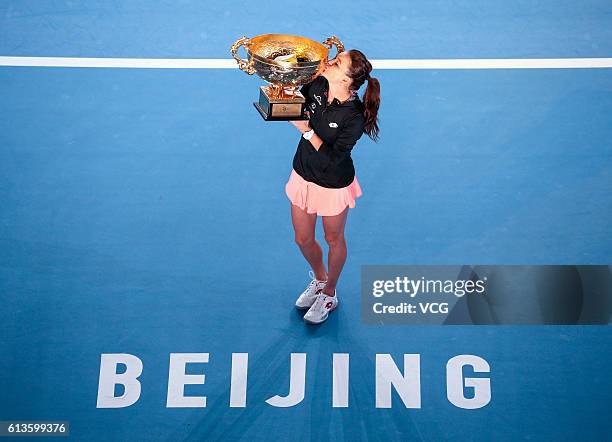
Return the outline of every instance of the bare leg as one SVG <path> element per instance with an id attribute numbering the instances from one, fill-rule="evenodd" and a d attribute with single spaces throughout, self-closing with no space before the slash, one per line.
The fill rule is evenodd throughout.
<path id="1" fill-rule="evenodd" d="M 316 279 L 323 281 L 327 280 L 327 272 L 323 260 L 323 253 L 320 245 L 315 238 L 315 229 L 317 214 L 309 214 L 295 205 L 291 204 L 292 221 L 295 233 L 295 241 L 299 247 L 303 255 L 310 265 L 315 275 Z"/>
<path id="2" fill-rule="evenodd" d="M 347 252 L 346 242 L 344 236 L 344 231 L 349 208 L 347 207 L 343 212 L 338 215 L 332 216 L 322 216 L 326 242 L 329 246 L 328 262 L 329 270 L 327 283 L 322 292 L 329 296 L 334 296 L 337 282 L 343 267 L 346 260 Z"/>

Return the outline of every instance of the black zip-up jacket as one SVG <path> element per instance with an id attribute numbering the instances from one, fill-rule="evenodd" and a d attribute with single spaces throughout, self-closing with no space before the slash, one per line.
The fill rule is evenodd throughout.
<path id="1" fill-rule="evenodd" d="M 293 168 L 304 180 L 329 188 L 341 188 L 350 185 L 354 179 L 355 173 L 353 162 L 351 158 L 351 151 L 353 147 L 364 132 L 364 105 L 356 94 L 345 102 L 341 103 L 336 99 L 328 106 L 327 101 L 327 95 L 329 88 L 328 80 L 321 75 L 312 82 L 303 86 L 301 91 L 306 100 L 306 105 L 310 115 L 310 126 L 321 139 L 323 143 L 317 151 L 308 140 L 301 137 L 293 161 Z"/>

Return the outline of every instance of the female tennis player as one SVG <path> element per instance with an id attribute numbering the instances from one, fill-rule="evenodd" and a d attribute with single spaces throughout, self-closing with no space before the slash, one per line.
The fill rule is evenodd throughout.
<path id="1" fill-rule="evenodd" d="M 293 169 L 285 188 L 286 193 L 291 202 L 291 211 L 296 243 L 312 269 L 309 273 L 312 280 L 294 304 L 298 309 L 308 309 L 304 317 L 305 322 L 316 324 L 323 323 L 338 304 L 336 286 L 347 256 L 347 249 L 344 233 L 349 208 L 355 208 L 355 199 L 362 195 L 351 157 L 351 151 L 364 132 L 374 141 L 378 141 L 379 129 L 377 116 L 380 103 L 380 85 L 377 79 L 370 76 L 372 66 L 363 53 L 355 49 L 338 54 L 315 80 L 301 88 L 310 117 L 308 121 L 290 121 L 302 134 L 293 161 Z M 322 217 L 325 239 L 329 247 L 328 268 L 324 265 L 322 248 L 315 238 L 315 226 L 318 215 Z M 357 94 L 359 89 L 367 80 L 367 87 L 361 100 Z"/>

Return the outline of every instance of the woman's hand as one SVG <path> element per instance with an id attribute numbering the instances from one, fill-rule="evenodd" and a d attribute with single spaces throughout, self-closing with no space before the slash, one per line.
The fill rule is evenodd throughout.
<path id="1" fill-rule="evenodd" d="M 309 120 L 290 120 L 290 123 L 294 125 L 301 133 L 307 132 L 312 129 L 311 128 L 309 122 Z M 306 112 L 308 116 L 309 116 L 308 112 Z"/>

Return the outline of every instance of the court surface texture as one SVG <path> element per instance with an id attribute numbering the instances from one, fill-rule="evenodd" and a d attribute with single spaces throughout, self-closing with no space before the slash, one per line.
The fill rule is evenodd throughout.
<path id="1" fill-rule="evenodd" d="M 70 437 L 76 440 L 240 440 L 605 441 L 612 433 L 609 407 L 612 390 L 611 328 L 604 326 L 369 326 L 360 320 L 360 268 L 372 264 L 611 264 L 612 243 L 612 70 L 608 67 L 562 67 L 563 60 L 541 68 L 452 67 L 452 60 L 596 59 L 612 58 L 612 4 L 608 1 L 515 1 L 313 2 L 83 1 L 4 1 L 0 2 L 0 322 L 0 421 L 70 421 Z M 292 304 L 309 281 L 308 267 L 293 239 L 289 202 L 284 192 L 300 133 L 288 122 L 264 122 L 252 106 L 264 81 L 238 70 L 228 51 L 235 39 L 267 33 L 302 35 L 320 41 L 333 34 L 373 60 L 382 91 L 379 143 L 362 137 L 352 154 L 363 195 L 349 214 L 346 230 L 348 258 L 337 287 L 340 305 L 321 326 L 308 326 Z M 375 355 L 390 354 L 401 371 L 404 354 L 420 354 L 421 408 L 407 408 L 395 391 L 392 408 L 376 408 Z M 102 354 L 130 354 L 142 361 L 140 399 L 125 408 L 96 407 Z M 446 362 L 456 355 L 476 355 L 488 361 L 490 374 L 465 372 L 465 376 L 490 378 L 491 401 L 480 409 L 461 409 L 447 400 Z M 170 353 L 208 353 L 208 362 L 187 364 L 187 374 L 205 376 L 205 384 L 185 386 L 185 396 L 206 397 L 206 408 L 167 408 Z M 293 407 L 277 408 L 265 401 L 272 396 L 288 394 L 291 353 L 307 354 L 305 398 Z M 113 59 L 158 59 L 170 68 L 44 66 L 45 57 Z M 349 407 L 332 408 L 332 354 L 350 354 Z M 232 353 L 249 353 L 246 407 L 229 407 Z M 207 66 L 171 68 L 174 59 L 210 60 Z M 420 64 L 390 68 L 383 60 L 421 60 Z M 431 60 L 450 60 L 447 67 L 431 67 Z M 327 254 L 320 219 L 316 233 Z"/>

